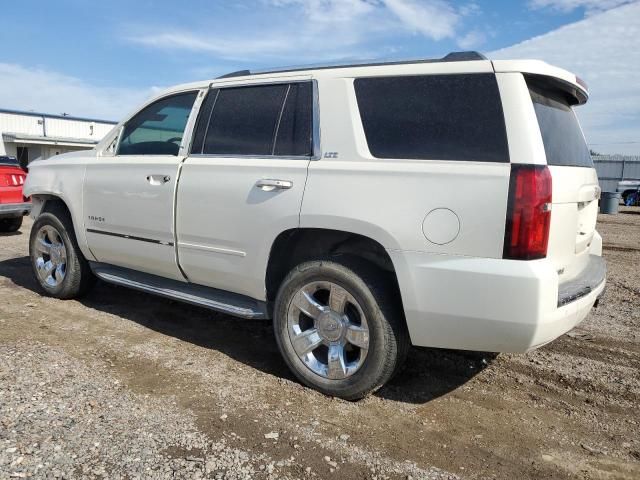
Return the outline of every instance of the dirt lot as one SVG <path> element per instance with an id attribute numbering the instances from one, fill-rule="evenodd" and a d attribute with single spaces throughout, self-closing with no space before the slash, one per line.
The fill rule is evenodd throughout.
<path id="1" fill-rule="evenodd" d="M 279 357 L 269 323 L 241 320 L 101 283 L 82 301 L 59 301 L 39 296 L 27 256 L 28 220 L 19 234 L 0 238 L 0 477 L 76 478 L 81 477 L 130 478 L 401 478 L 557 478 L 640 478 L 640 210 L 626 210 L 623 214 L 599 217 L 609 269 L 608 289 L 601 304 L 581 326 L 546 347 L 525 355 L 496 355 L 414 348 L 404 370 L 391 384 L 370 398 L 354 403 L 327 398 L 296 383 Z"/>

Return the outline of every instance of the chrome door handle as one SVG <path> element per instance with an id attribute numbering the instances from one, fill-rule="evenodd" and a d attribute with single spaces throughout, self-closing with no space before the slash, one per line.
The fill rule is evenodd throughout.
<path id="1" fill-rule="evenodd" d="M 166 175 L 149 175 L 145 178 L 150 184 L 155 186 L 160 185 L 167 183 L 171 180 L 170 176 Z"/>
<path id="2" fill-rule="evenodd" d="M 290 189 L 293 185 L 293 181 L 274 179 L 261 179 L 256 182 L 256 187 L 268 192 L 268 191 L 272 191 L 277 189 L 282 190 Z"/>

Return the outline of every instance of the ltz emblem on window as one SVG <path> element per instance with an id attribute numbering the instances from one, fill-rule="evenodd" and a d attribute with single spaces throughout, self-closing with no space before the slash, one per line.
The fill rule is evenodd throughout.
<path id="1" fill-rule="evenodd" d="M 325 152 L 324 154 L 324 158 L 338 158 L 338 152 Z"/>

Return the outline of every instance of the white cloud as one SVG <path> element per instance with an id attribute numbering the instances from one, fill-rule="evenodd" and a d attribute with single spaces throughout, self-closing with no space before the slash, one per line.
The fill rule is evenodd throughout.
<path id="1" fill-rule="evenodd" d="M 482 31 L 476 30 L 472 30 L 466 34 L 461 37 L 457 39 L 457 45 L 462 49 L 468 50 L 469 49 L 477 48 L 483 44 L 486 40 L 486 35 Z"/>
<path id="2" fill-rule="evenodd" d="M 531 0 L 528 5 L 533 9 L 537 9 L 550 8 L 564 13 L 572 11 L 578 8 L 584 8 L 588 16 L 589 15 L 608 10 L 627 4 L 636 2 L 638 0 Z"/>
<path id="3" fill-rule="evenodd" d="M 98 87 L 92 86 L 79 79 L 53 71 L 36 68 L 26 68 L 17 64 L 0 63 L 0 78 L 2 78 L 2 87 L 0 91 L 0 104 L 5 108 L 10 108 L 59 114 L 64 112 L 72 115 L 113 120 L 118 120 L 131 111 L 144 100 L 160 89 L 156 88 L 141 89 Z"/>
<path id="4" fill-rule="evenodd" d="M 409 31 L 419 33 L 435 40 L 454 36 L 455 28 L 461 15 L 479 11 L 479 7 L 473 2 L 460 7 L 460 13 L 444 0 L 262 0 L 265 4 L 282 7 L 286 7 L 294 5 L 302 7 L 308 19 L 314 22 L 328 23 L 334 27 L 336 23 L 349 23 L 352 27 L 359 17 L 374 13 L 391 13 L 391 16 L 400 21 L 403 27 Z M 394 20 L 387 15 L 378 19 L 387 21 Z M 385 7 L 389 12 L 383 12 Z"/>
<path id="5" fill-rule="evenodd" d="M 380 56 L 380 51 L 371 51 L 369 46 L 377 40 L 396 37 L 400 34 L 417 34 L 436 41 L 460 36 L 462 44 L 481 43 L 481 34 L 477 32 L 465 34 L 460 33 L 463 18 L 479 14 L 481 8 L 473 1 L 456 8 L 446 0 L 261 0 L 262 5 L 273 8 L 269 13 L 274 19 L 258 29 L 237 25 L 233 31 L 224 27 L 198 31 L 173 30 L 156 26 L 138 27 L 136 32 L 126 37 L 129 41 L 157 49 L 206 52 L 223 59 L 240 60 L 253 60 L 260 58 L 292 59 L 297 62 L 303 54 L 311 61 L 321 61 L 340 58 Z"/>
<path id="6" fill-rule="evenodd" d="M 298 6 L 302 8 L 307 18 L 311 19 L 315 22 L 336 24 L 335 23 L 347 22 L 351 23 L 354 17 L 358 17 L 371 12 L 375 7 L 374 3 L 364 0 L 263 0 L 266 4 L 278 7 Z"/>
<path id="7" fill-rule="evenodd" d="M 464 17 L 480 15 L 482 12 L 481 7 L 474 1 L 469 2 L 469 3 L 461 5 L 458 9 L 459 13 Z"/>
<path id="8" fill-rule="evenodd" d="M 226 30 L 224 26 L 204 32 L 175 30 L 157 27 L 146 28 L 150 33 L 138 33 L 127 37 L 128 41 L 163 50 L 180 50 L 209 53 L 221 59 L 250 61 L 259 58 L 279 58 L 297 60 L 304 54 L 314 61 L 358 55 L 366 55 L 365 40 L 388 26 L 381 18 L 377 18 L 379 11 L 370 3 L 363 0 L 262 0 L 268 6 L 286 9 L 277 20 L 263 25 L 259 29 L 234 26 L 234 30 Z"/>
<path id="9" fill-rule="evenodd" d="M 450 4 L 440 0 L 429 0 L 425 1 L 409 0 L 382 0 L 388 9 L 399 18 L 404 25 L 411 30 L 422 34 L 427 37 L 438 40 L 455 36 L 456 27 L 460 19 L 460 13 L 455 10 Z"/>
<path id="10" fill-rule="evenodd" d="M 585 18 L 585 19 L 515 45 L 489 54 L 490 58 L 498 59 L 519 58 L 537 58 L 571 71 L 585 80 L 589 86 L 590 101 L 576 110 L 583 126 L 588 142 L 596 145 L 595 150 L 640 153 L 640 144 L 622 144 L 629 141 L 640 142 L 640 44 L 640 3 L 634 3 Z"/>
<path id="11" fill-rule="evenodd" d="M 229 38 L 195 34 L 181 31 L 170 32 L 129 37 L 129 40 L 139 44 L 162 49 L 188 50 L 200 52 L 209 52 L 223 59 L 245 59 L 260 55 L 273 54 L 287 55 L 298 50 L 297 43 L 292 42 L 290 38 L 276 34 L 262 36 L 258 39 Z"/>

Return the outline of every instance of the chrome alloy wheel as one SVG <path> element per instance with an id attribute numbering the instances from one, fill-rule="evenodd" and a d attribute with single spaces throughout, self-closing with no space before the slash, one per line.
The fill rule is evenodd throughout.
<path id="1" fill-rule="evenodd" d="M 352 295 L 343 287 L 328 281 L 316 281 L 304 285 L 293 297 L 287 309 L 287 324 L 289 336 L 294 350 L 302 362 L 314 373 L 326 379 L 337 380 L 346 378 L 357 372 L 364 362 L 369 348 L 369 331 L 366 318 L 361 307 Z"/>
<path id="2" fill-rule="evenodd" d="M 67 254 L 65 245 L 59 232 L 53 226 L 45 225 L 39 229 L 36 235 L 34 248 L 35 252 L 35 264 L 38 276 L 41 282 L 51 287 L 56 287 L 62 283 L 66 274 Z"/>

